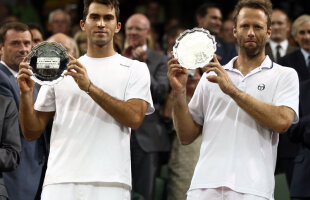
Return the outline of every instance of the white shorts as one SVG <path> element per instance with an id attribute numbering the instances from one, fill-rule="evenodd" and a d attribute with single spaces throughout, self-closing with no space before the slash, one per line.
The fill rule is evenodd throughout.
<path id="1" fill-rule="evenodd" d="M 130 200 L 130 191 L 127 187 L 123 186 L 123 187 L 118 185 L 116 186 L 112 184 L 96 183 L 65 183 L 61 184 L 53 184 L 44 186 L 42 192 L 41 196 L 41 200 L 98 200 L 106 199 L 109 200 Z"/>
<path id="2" fill-rule="evenodd" d="M 197 189 L 189 190 L 187 193 L 187 200 L 235 200 L 269 200 L 266 198 L 250 194 L 239 193 L 239 192 L 234 191 L 227 187 L 220 187 L 218 188 L 201 189 Z"/>

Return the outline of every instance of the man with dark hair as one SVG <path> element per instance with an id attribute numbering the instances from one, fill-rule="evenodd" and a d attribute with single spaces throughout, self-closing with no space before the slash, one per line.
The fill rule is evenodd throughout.
<path id="1" fill-rule="evenodd" d="M 268 55 L 272 61 L 276 62 L 277 61 L 282 57 L 298 49 L 294 46 L 290 46 L 287 37 L 290 25 L 289 24 L 289 20 L 287 14 L 283 11 L 279 9 L 274 9 L 272 13 L 271 23 L 272 31 L 271 36 L 267 43 L 266 42 L 265 52 L 266 50 L 266 55 Z"/>
<path id="2" fill-rule="evenodd" d="M 32 46 L 34 46 L 43 41 L 44 41 L 44 33 L 43 29 L 39 24 L 33 23 L 29 23 L 28 26 L 32 34 L 32 38 L 33 44 Z"/>
<path id="3" fill-rule="evenodd" d="M 126 58 L 116 53 L 113 47 L 113 36 L 120 31 L 121 23 L 117 20 L 118 0 L 84 0 L 84 19 L 80 21 L 81 29 L 87 33 L 87 53 L 78 59 L 71 56 L 67 71 L 63 80 L 51 87 L 46 85 L 42 86 L 34 106 L 32 96 L 34 82 L 30 79 L 31 74 L 28 69 L 32 68 L 25 62 L 21 63 L 18 78 L 21 98 L 20 109 L 20 120 L 23 133 L 28 140 L 37 139 L 49 120 L 54 116 L 47 170 L 43 185 L 42 200 L 73 200 L 82 198 L 89 200 L 99 199 L 120 200 L 130 200 L 131 179 L 130 136 L 131 129 L 137 129 L 141 124 L 146 113 L 150 114 L 154 111 L 150 89 L 150 76 L 146 64 Z"/>
<path id="4" fill-rule="evenodd" d="M 39 194 L 41 193 L 40 188 L 42 186 L 41 177 L 44 176 L 44 166 L 46 162 L 47 152 L 48 150 L 45 135 L 32 142 L 27 142 L 24 137 L 20 135 L 22 147 L 20 164 L 16 170 L 3 174 L 4 180 L 8 190 L 9 198 L 13 200 L 28 200 L 39 199 Z M 28 26 L 19 22 L 11 22 L 13 23 L 8 23 L 1 27 L 0 32 L 0 39 L 2 59 L 0 65 L 0 93 L 11 98 L 15 101 L 17 107 L 19 107 L 20 99 L 20 93 L 16 79 L 17 74 L 19 67 L 19 65 L 31 50 L 32 37 Z M 38 93 L 35 89 L 34 96 Z"/>
<path id="5" fill-rule="evenodd" d="M 289 128 L 292 122 L 298 122 L 298 79 L 296 71 L 290 68 L 281 66 L 271 61 L 269 57 L 265 55 L 265 44 L 271 33 L 270 22 L 270 16 L 272 8 L 271 2 L 266 0 L 240 0 L 235 8 L 234 15 L 235 26 L 233 31 L 238 43 L 238 57 L 234 58 L 223 67 L 218 61 L 215 54 L 212 61 L 205 66 L 206 72 L 202 77 L 189 104 L 186 103 L 186 85 L 188 74 L 186 69 L 182 68 L 176 59 L 170 60 L 168 64 L 168 75 L 174 96 L 173 114 L 174 124 L 181 144 L 189 144 L 193 141 L 202 133 L 202 143 L 199 160 L 195 169 L 188 195 L 187 200 L 210 199 L 226 199 L 231 200 L 240 199 L 263 200 L 273 200 L 274 184 L 274 174 L 277 146 L 279 135 Z"/>
<path id="6" fill-rule="evenodd" d="M 219 36 L 222 25 L 222 14 L 220 8 L 215 4 L 213 4 L 205 3 L 198 8 L 196 12 L 196 18 L 198 26 L 198 27 L 208 29 L 213 36 L 214 34 L 217 44 L 217 48 L 216 52 L 215 52 L 221 64 L 226 64 L 231 59 L 237 55 L 236 50 L 234 45 L 223 41 L 223 40 L 218 37 Z"/>

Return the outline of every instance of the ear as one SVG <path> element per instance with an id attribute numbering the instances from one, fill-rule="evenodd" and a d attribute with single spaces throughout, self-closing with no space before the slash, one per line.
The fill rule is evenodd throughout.
<path id="1" fill-rule="evenodd" d="M 271 35 L 272 30 L 271 25 L 267 30 L 267 39 L 269 39 Z"/>
<path id="2" fill-rule="evenodd" d="M 196 19 L 198 27 L 202 27 L 202 17 L 200 15 L 196 15 Z"/>
<path id="3" fill-rule="evenodd" d="M 237 31 L 235 25 L 233 28 L 233 34 L 236 39 L 237 37 Z"/>
<path id="4" fill-rule="evenodd" d="M 114 33 L 118 33 L 121 29 L 121 22 L 117 22 L 117 25 L 115 30 Z"/>
<path id="5" fill-rule="evenodd" d="M 85 31 L 85 21 L 81 20 L 80 21 L 80 26 L 83 31 Z"/>

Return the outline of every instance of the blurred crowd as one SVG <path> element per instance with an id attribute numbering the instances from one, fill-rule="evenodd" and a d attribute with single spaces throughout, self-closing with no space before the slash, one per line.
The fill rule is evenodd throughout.
<path id="1" fill-rule="evenodd" d="M 122 17 L 122 29 L 114 38 L 114 48 L 118 53 L 130 58 L 144 62 L 148 65 L 151 76 L 151 91 L 155 109 L 154 114 L 146 116 L 140 128 L 132 132 L 131 139 L 132 178 L 133 182 L 132 199 L 141 197 L 146 200 L 158 199 L 181 200 L 186 199 L 186 194 L 198 159 L 201 141 L 200 135 L 193 144 L 182 146 L 176 136 L 171 117 L 172 94 L 170 90 L 167 75 L 167 62 L 172 56 L 173 47 L 176 39 L 184 30 L 196 27 L 205 28 L 215 37 L 217 44 L 216 54 L 219 62 L 223 65 L 237 55 L 238 47 L 233 31 L 234 23 L 231 12 L 222 9 L 223 5 L 208 3 L 193 5 L 195 13 L 183 13 L 187 18 L 194 19 L 192 23 L 187 21 L 185 24 L 181 19 L 173 17 L 168 19 L 162 4 L 158 1 L 137 1 L 137 5 L 128 7 L 127 18 Z M 81 9 L 80 1 L 71 0 L 59 1 L 43 1 L 42 5 L 35 5 L 30 1 L 18 1 L 12 2 L 0 2 L 0 26 L 13 22 L 21 22 L 28 25 L 33 37 L 32 47 L 43 41 L 54 41 L 62 44 L 73 57 L 78 58 L 87 52 L 87 37 L 85 32 L 80 29 Z M 285 66 L 293 67 L 297 72 L 301 83 L 307 82 L 310 78 L 310 15 L 301 14 L 297 16 L 293 14 L 288 15 L 285 9 L 275 8 L 272 15 L 272 34 L 266 45 L 266 53 L 273 61 Z M 290 190 L 292 198 L 310 199 L 310 148 L 308 135 L 296 134 L 296 132 L 304 132 L 308 129 L 307 120 L 302 117 L 309 117 L 309 110 L 301 111 L 301 121 L 306 124 L 301 127 L 294 127 L 284 134 L 280 136 L 276 174 L 285 173 Z M 200 68 L 199 70 L 190 71 L 187 86 L 187 96 L 189 102 L 203 72 Z M 8 55 L 3 52 L 6 46 L 3 38 L 0 42 L 1 51 L 0 52 L 1 60 L 5 60 Z M 43 178 L 39 177 L 35 188 L 34 197 L 38 198 L 38 191 Z M 10 54 L 30 53 L 31 47 L 26 50 L 17 49 Z M 309 87 L 301 87 L 301 93 L 309 91 Z M 12 165 L 12 168 L 2 171 L 14 171 L 18 165 Z M 161 181 L 163 185 L 162 189 L 158 189 Z M 124 7 L 120 1 L 122 14 Z M 37 10 L 38 7 L 44 7 L 44 10 Z M 20 153 L 20 146 L 16 152 Z M 17 123 L 17 117 L 13 118 Z M 7 189 L 10 196 L 10 188 Z"/>

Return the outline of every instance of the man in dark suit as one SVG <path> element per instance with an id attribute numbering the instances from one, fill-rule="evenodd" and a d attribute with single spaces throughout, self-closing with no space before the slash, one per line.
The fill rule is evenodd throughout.
<path id="1" fill-rule="evenodd" d="M 47 141 L 45 141 L 43 137 L 33 142 L 27 142 L 24 137 L 20 134 L 22 148 L 20 164 L 16 170 L 3 174 L 4 179 L 8 192 L 10 200 L 30 200 L 39 199 L 40 189 L 42 183 L 44 171 L 43 168 L 46 162 L 47 150 L 46 145 Z M 19 107 L 20 98 L 19 95 L 19 89 L 17 83 L 16 77 L 20 62 L 24 59 L 31 50 L 32 38 L 30 31 L 27 25 L 17 22 L 9 23 L 2 26 L 0 30 L 1 59 L 0 68 L 0 93 L 11 98 L 15 101 L 17 107 Z"/>
<path id="2" fill-rule="evenodd" d="M 310 80 L 307 80 L 300 84 L 300 95 L 299 108 L 300 118 L 299 123 L 294 125 L 289 129 L 287 133 L 291 141 L 299 144 L 300 148 L 299 152 L 295 159 L 292 180 L 290 190 L 292 200 L 310 199 L 310 189 L 309 191 L 310 185 L 310 103 L 309 105 L 310 97 Z"/>
<path id="3" fill-rule="evenodd" d="M 271 17 L 272 23 L 271 25 L 272 29 L 271 36 L 267 43 L 266 44 L 265 51 L 266 55 L 268 55 L 272 61 L 276 62 L 280 58 L 298 49 L 297 48 L 297 47 L 289 45 L 287 38 L 287 36 L 289 29 L 289 24 L 288 17 L 286 13 L 279 9 L 274 9 L 272 13 L 272 19 Z"/>
<path id="4" fill-rule="evenodd" d="M 7 190 L 5 186 L 2 173 L 7 171 L 11 171 L 16 169 L 19 163 L 20 159 L 21 145 L 19 132 L 18 117 L 18 113 L 15 102 L 11 98 L 0 95 L 0 153 L 0 199 L 3 200 L 8 199 Z"/>
<path id="5" fill-rule="evenodd" d="M 126 38 L 129 46 L 124 50 L 124 56 L 139 60 L 146 63 L 149 69 L 151 77 L 151 90 L 155 111 L 152 115 L 145 116 L 143 123 L 136 131 L 132 131 L 131 140 L 132 177 L 133 191 L 140 193 L 146 200 L 152 200 L 154 195 L 154 191 L 155 175 L 160 163 L 160 159 L 159 152 L 166 152 L 170 150 L 170 143 L 166 128 L 162 122 L 160 113 L 165 100 L 165 96 L 168 90 L 167 67 L 167 58 L 163 55 L 155 51 L 148 49 L 147 44 L 147 38 L 150 33 L 150 23 L 146 16 L 139 14 L 133 14 L 127 21 L 125 25 Z"/>
<path id="6" fill-rule="evenodd" d="M 205 3 L 198 8 L 196 14 L 196 18 L 198 26 L 198 27 L 208 29 L 213 36 L 214 34 L 217 44 L 217 48 L 216 52 L 215 52 L 219 61 L 222 65 L 227 64 L 233 57 L 237 56 L 235 45 L 230 43 L 225 42 L 218 37 L 219 34 L 221 30 L 222 24 L 222 14 L 220 9 L 217 5 L 213 4 Z"/>
<path id="7" fill-rule="evenodd" d="M 278 63 L 281 65 L 290 67 L 294 68 L 297 72 L 299 77 L 299 81 L 302 82 L 310 78 L 309 64 L 310 48 L 310 39 L 309 35 L 310 31 L 310 15 L 303 15 L 295 20 L 292 26 L 292 34 L 294 38 L 299 45 L 300 49 L 289 54 L 279 59 Z M 299 150 L 299 145 L 295 144 L 290 141 L 287 134 L 282 134 L 280 137 L 278 149 L 279 154 L 278 165 L 278 169 L 284 171 L 286 175 L 289 185 L 292 179 L 292 173 L 294 166 L 294 160 Z"/>

